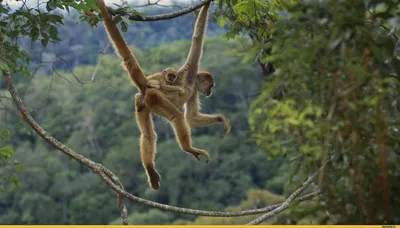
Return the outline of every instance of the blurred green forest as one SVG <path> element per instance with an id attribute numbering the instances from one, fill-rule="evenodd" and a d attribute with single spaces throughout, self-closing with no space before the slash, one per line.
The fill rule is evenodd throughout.
<path id="1" fill-rule="evenodd" d="M 101 23 L 91 27 L 75 10 L 62 16 L 56 9 L 68 6 L 80 10 L 93 6 L 94 1 L 50 1 L 40 14 L 22 8 L 14 11 L 1 4 L 0 30 L 5 39 L 4 46 L 6 60 L 0 59 L 1 73 L 10 72 L 24 103 L 35 120 L 54 137 L 93 161 L 103 164 L 117 175 L 124 184 L 125 190 L 139 197 L 174 206 L 213 211 L 239 211 L 264 207 L 282 202 L 324 164 L 328 163 L 305 193 L 321 190 L 322 194 L 312 200 L 292 204 L 288 209 L 267 220 L 262 224 L 400 224 L 399 192 L 400 186 L 400 38 L 400 2 L 393 0 L 361 0 L 353 1 L 331 0 L 290 1 L 268 0 L 218 0 L 212 10 L 200 69 L 209 71 L 215 78 L 216 86 L 211 97 L 201 97 L 202 113 L 224 113 L 232 122 L 232 131 L 225 137 L 221 136 L 223 130 L 221 125 L 192 129 L 193 145 L 210 151 L 211 163 L 198 162 L 179 148 L 169 123 L 158 117 L 154 117 L 158 140 L 156 160 L 157 169 L 162 176 L 161 188 L 158 192 L 149 188 L 139 154 L 139 131 L 136 125 L 133 100 L 136 89 L 120 65 L 120 60 L 113 52 Z M 0 224 L 120 224 L 121 220 L 114 192 L 91 170 L 61 153 L 37 135 L 21 117 L 3 79 L 0 84 Z M 192 13 L 172 19 L 155 22 L 133 22 L 123 34 L 147 75 L 169 66 L 178 67 L 183 63 L 189 50 L 194 21 Z M 259 216 L 218 218 L 189 215 L 164 211 L 126 200 L 130 224 L 245 224 Z M 145 12 L 153 15 L 161 12 L 155 10 Z"/>
<path id="2" fill-rule="evenodd" d="M 36 120 L 55 137 L 94 161 L 102 163 L 115 172 L 125 184 L 125 189 L 136 195 L 163 203 L 201 209 L 220 210 L 230 205 L 238 204 L 247 197 L 249 189 L 264 189 L 268 187 L 278 194 L 282 193 L 284 177 L 274 181 L 280 161 L 266 161 L 266 153 L 249 141 L 248 110 L 252 99 L 259 93 L 262 76 L 257 66 L 241 62 L 240 52 L 246 52 L 239 43 L 216 37 L 206 39 L 201 69 L 206 69 L 213 74 L 217 85 L 211 98 L 202 97 L 202 111 L 206 113 L 224 113 L 231 120 L 233 127 L 227 137 L 222 138 L 222 125 L 193 129 L 193 144 L 212 152 L 212 161 L 208 164 L 196 161 L 192 157 L 181 151 L 167 122 L 156 116 L 155 123 L 158 136 L 158 152 L 155 160 L 163 179 L 161 192 L 148 189 L 147 180 L 140 159 L 138 140 L 140 134 L 135 122 L 133 100 L 136 89 L 120 65 L 120 60 L 114 55 L 102 55 L 97 52 L 109 42 L 102 26 L 92 29 L 86 25 L 67 23 L 61 28 L 63 41 L 35 51 L 43 56 L 62 56 L 68 64 L 72 62 L 75 66 L 70 73 L 67 66 L 56 66 L 57 74 L 53 70 L 53 63 L 35 62 L 43 65 L 32 78 L 22 78 L 18 85 Z M 100 179 L 89 170 L 58 152 L 39 137 L 20 120 L 17 110 L 13 109 L 0 112 L 1 128 L 10 129 L 15 153 L 14 157 L 24 168 L 18 175 L 20 185 L 7 187 L 0 195 L 0 224 L 108 224 L 119 217 L 114 195 Z M 162 29 L 152 28 L 150 23 L 134 26 L 123 36 L 136 38 L 131 43 L 149 47 L 154 45 L 153 39 L 144 39 L 149 31 L 153 31 L 155 37 L 168 40 L 155 47 L 145 49 L 133 48 L 147 75 L 169 66 L 178 67 L 185 59 L 190 44 L 189 40 L 173 41 L 183 37 L 175 32 L 179 27 L 174 20 L 163 22 Z M 134 224 L 171 223 L 176 220 L 192 220 L 194 217 L 152 210 L 140 205 L 129 205 L 128 211 L 135 211 L 130 217 Z M 95 71 L 97 59 L 101 60 L 93 82 L 88 82 Z M 189 22 L 187 27 L 186 38 L 190 38 L 192 30 Z M 1 100 L 11 106 L 11 100 Z M 77 45 L 84 47 L 84 55 Z M 79 83 L 74 76 L 84 83 Z"/>

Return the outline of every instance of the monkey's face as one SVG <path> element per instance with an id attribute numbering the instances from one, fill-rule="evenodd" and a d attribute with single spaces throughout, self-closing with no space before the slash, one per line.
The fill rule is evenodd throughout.
<path id="1" fill-rule="evenodd" d="M 203 72 L 199 72 L 196 77 L 196 86 L 199 91 L 203 94 L 208 97 L 212 95 L 212 89 L 215 85 L 214 80 L 212 76 L 209 72 L 207 72 L 201 71 Z"/>
<path id="2" fill-rule="evenodd" d="M 169 67 L 165 69 L 162 74 L 166 81 L 170 83 L 174 83 L 176 81 L 177 77 L 177 70 L 173 68 Z"/>
<path id="3" fill-rule="evenodd" d="M 167 76 L 167 81 L 172 83 L 176 80 L 177 76 L 175 74 L 169 73 Z"/>

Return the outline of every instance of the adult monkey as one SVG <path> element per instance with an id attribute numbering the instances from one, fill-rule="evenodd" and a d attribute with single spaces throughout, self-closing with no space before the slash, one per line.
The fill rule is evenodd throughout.
<path id="1" fill-rule="evenodd" d="M 207 73 L 198 72 L 203 46 L 203 37 L 205 33 L 207 22 L 208 10 L 210 2 L 203 6 L 198 16 L 195 27 L 191 47 L 185 63 L 180 69 L 174 72 L 178 79 L 183 80 L 185 93 L 181 97 L 174 93 L 162 92 L 154 88 L 145 89 L 148 81 L 138 63 L 135 57 L 131 52 L 129 48 L 112 19 L 103 0 L 98 0 L 97 4 L 100 10 L 108 35 L 114 46 L 117 53 L 123 60 L 123 64 L 135 84 L 143 97 L 145 105 L 141 111 L 136 113 L 136 119 L 141 132 L 140 143 L 142 164 L 146 170 L 150 186 L 154 189 L 160 189 L 160 174 L 155 170 L 154 158 L 156 147 L 156 135 L 151 117 L 151 113 L 157 114 L 165 118 L 171 122 L 178 142 L 182 150 L 192 154 L 197 160 L 201 154 L 209 161 L 209 154 L 207 151 L 193 147 L 191 141 L 190 128 L 185 116 L 192 122 L 193 125 L 200 126 L 204 126 L 219 122 L 224 122 L 225 126 L 225 134 L 229 132 L 230 126 L 228 119 L 221 115 L 208 115 L 198 113 L 198 101 L 196 90 L 201 88 L 195 86 L 195 82 L 198 74 L 203 75 L 207 75 Z M 185 115 L 177 109 L 190 100 L 192 102 L 185 108 Z M 135 96 L 135 103 L 137 107 L 141 102 L 140 96 Z"/>

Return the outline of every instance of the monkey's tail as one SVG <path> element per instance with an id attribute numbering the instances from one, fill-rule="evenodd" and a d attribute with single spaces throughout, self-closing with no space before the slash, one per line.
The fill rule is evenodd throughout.
<path id="1" fill-rule="evenodd" d="M 147 79 L 139 65 L 139 64 L 135 57 L 130 50 L 127 44 L 116 25 L 112 19 L 104 2 L 104 0 L 97 0 L 97 5 L 100 10 L 100 13 L 103 18 L 105 27 L 109 38 L 112 43 L 117 54 L 123 59 L 123 63 L 127 70 L 131 79 L 142 93 L 145 91 L 146 87 Z"/>

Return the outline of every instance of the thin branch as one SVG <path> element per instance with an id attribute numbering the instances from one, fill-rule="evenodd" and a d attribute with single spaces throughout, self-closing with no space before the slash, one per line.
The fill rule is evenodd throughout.
<path id="1" fill-rule="evenodd" d="M 111 177 L 115 183 L 119 185 L 123 192 L 123 187 L 121 183 L 118 179 L 112 172 L 105 168 L 101 168 L 102 164 L 98 164 L 90 160 L 66 146 L 45 131 L 32 117 L 27 109 L 24 105 L 17 91 L 12 82 L 11 76 L 8 71 L 3 70 L 7 86 L 12 98 L 23 118 L 32 128 L 40 136 L 49 142 L 54 146 L 60 151 L 66 154 L 77 161 L 91 169 L 97 174 L 101 176 L 106 174 Z M 127 221 L 127 212 L 126 207 L 122 204 L 122 200 L 118 200 L 118 207 L 120 208 L 123 222 Z M 3 39 L 3 35 L 0 31 L 0 56 L 4 58 Z M 118 192 L 118 198 L 122 197 Z"/>
<path id="2" fill-rule="evenodd" d="M 270 218 L 278 214 L 287 209 L 292 202 L 296 200 L 296 199 L 313 181 L 316 178 L 317 174 L 326 166 L 323 166 L 316 172 L 305 182 L 303 183 L 302 187 L 298 189 L 289 196 L 280 206 L 269 212 L 252 221 L 245 225 L 257 225 Z"/>
<path id="3" fill-rule="evenodd" d="M 97 74 L 101 61 L 101 60 L 104 54 L 105 55 L 107 53 L 109 46 L 110 48 L 111 43 L 108 43 L 104 49 L 104 50 L 100 52 L 102 54 L 97 58 L 99 58 L 94 71 L 92 74 L 91 78 L 90 76 L 90 81 L 94 81 L 95 75 Z"/>
<path id="4" fill-rule="evenodd" d="M 166 20 L 178 17 L 192 12 L 200 8 L 206 4 L 212 1 L 213 0 L 204 0 L 206 1 L 202 1 L 197 4 L 172 13 L 163 14 L 151 16 L 140 16 L 132 13 L 124 12 L 119 12 L 111 8 L 108 8 L 110 14 L 114 15 L 127 16 L 130 20 L 141 21 L 153 21 Z"/>
<path id="5" fill-rule="evenodd" d="M 229 212 L 213 211 L 197 210 L 177 207 L 159 203 L 141 198 L 133 195 L 125 191 L 119 181 L 115 174 L 100 164 L 94 162 L 81 155 L 60 142 L 44 130 L 32 117 L 27 110 L 27 109 L 23 104 L 13 84 L 9 72 L 3 71 L 9 91 L 10 92 L 17 107 L 25 121 L 29 124 L 36 133 L 62 152 L 75 160 L 91 169 L 95 173 L 109 186 L 120 195 L 117 197 L 125 197 L 133 201 L 155 208 L 163 210 L 203 216 L 218 217 L 234 217 L 258 214 L 268 212 L 283 205 L 282 204 L 278 204 L 258 209 L 240 211 L 238 212 Z M 310 199 L 320 194 L 320 192 L 315 192 L 298 199 L 299 202 Z M 126 215 L 125 210 L 121 210 L 121 214 Z M 121 204 L 117 205 L 120 207 Z"/>
<path id="6" fill-rule="evenodd" d="M 258 214 L 268 212 L 273 210 L 276 208 L 281 206 L 281 204 L 272 205 L 264 208 L 234 212 L 209 211 L 184 208 L 177 207 L 159 203 L 141 198 L 133 195 L 125 191 L 120 184 L 118 177 L 109 170 L 103 166 L 90 160 L 61 143 L 43 129 L 36 122 L 31 116 L 22 102 L 12 82 L 9 72 L 3 71 L 7 84 L 9 92 L 10 92 L 17 107 L 25 121 L 43 138 L 59 150 L 70 157 L 91 169 L 95 173 L 100 176 L 101 179 L 115 191 L 119 194 L 133 201 L 155 208 L 163 210 L 203 216 L 218 217 L 234 217 Z M 312 198 L 320 194 L 320 192 L 314 192 L 298 199 L 298 203 Z"/>
<path id="7" fill-rule="evenodd" d="M 93 83 L 94 80 L 90 80 L 93 78 L 91 78 L 87 81 L 83 81 L 74 73 L 72 68 L 68 62 L 62 57 L 58 57 L 53 61 L 48 62 L 46 61 L 42 61 L 42 63 L 51 63 L 53 72 L 57 74 L 56 75 L 69 82 L 70 83 L 72 82 L 63 76 L 56 70 L 56 65 L 55 67 L 56 61 L 60 60 L 65 63 L 66 66 L 68 70 L 72 75 L 78 83 L 82 84 L 86 84 Z M 114 89 L 118 89 L 114 86 L 113 86 L 109 80 L 101 80 L 97 82 L 100 83 L 105 84 L 107 85 Z M 98 73 L 96 71 L 97 69 L 97 65 L 94 73 Z M 92 77 L 94 76 L 93 74 Z"/>
<path id="8" fill-rule="evenodd" d="M 382 23 L 376 19 L 375 18 L 375 14 L 371 11 L 368 9 L 365 10 L 370 13 L 372 16 L 372 20 L 378 23 L 379 25 L 380 26 L 386 30 L 390 32 L 389 33 L 388 36 L 392 36 L 397 39 L 399 39 L 399 38 L 394 32 L 396 31 L 393 31 L 389 28 L 387 27 Z M 395 30 L 396 30 L 396 27 L 392 28 Z"/>
<path id="9" fill-rule="evenodd" d="M 151 3 L 149 0 L 147 4 L 137 5 L 131 6 L 134 8 L 139 8 L 146 7 L 154 5 L 156 5 L 162 0 L 156 0 L 156 1 L 152 3 Z"/>

